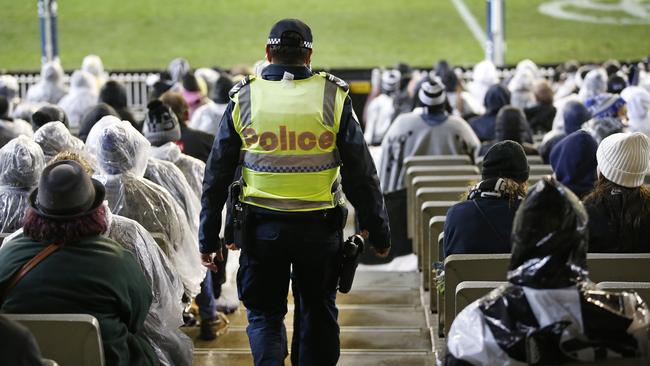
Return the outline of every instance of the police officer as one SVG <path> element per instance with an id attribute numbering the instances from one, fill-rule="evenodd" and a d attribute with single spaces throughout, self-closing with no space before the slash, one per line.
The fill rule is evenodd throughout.
<path id="1" fill-rule="evenodd" d="M 237 281 L 239 295 L 248 311 L 247 333 L 256 365 L 282 365 L 288 353 L 284 318 L 287 311 L 288 284 L 291 277 L 295 307 L 291 359 L 293 365 L 335 365 L 340 355 L 339 328 L 335 303 L 338 274 L 337 267 L 345 218 L 343 192 L 355 207 L 362 232 L 378 256 L 387 256 L 390 248 L 390 231 L 375 167 L 366 146 L 360 125 L 353 111 L 346 83 L 332 75 L 311 72 L 312 36 L 310 28 L 300 20 L 285 18 L 272 27 L 266 46 L 266 57 L 270 63 L 259 75 L 246 77 L 230 91 L 231 100 L 224 114 L 207 164 L 203 187 L 200 238 L 202 261 L 209 269 L 216 270 L 215 257 L 220 258 L 219 235 L 222 209 L 228 194 L 228 187 L 240 170 L 243 187 L 239 198 L 251 213 L 246 224 L 250 239 L 243 244 Z M 235 243 L 227 243 L 230 249 L 237 249 Z"/>

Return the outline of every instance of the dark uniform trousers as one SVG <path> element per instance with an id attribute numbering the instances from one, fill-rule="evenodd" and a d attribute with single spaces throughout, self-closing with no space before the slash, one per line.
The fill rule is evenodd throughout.
<path id="1" fill-rule="evenodd" d="M 247 331 L 255 365 L 283 365 L 288 352 L 286 330 L 283 322 L 287 311 L 287 300 L 290 277 L 295 306 L 294 317 L 294 331 L 291 347 L 291 361 L 293 365 L 336 365 L 340 354 L 339 327 L 337 321 L 338 311 L 335 304 L 338 278 L 338 258 L 342 235 L 341 228 L 331 217 L 332 210 L 299 214 L 294 213 L 265 215 L 256 214 L 251 232 L 252 236 L 246 248 L 242 249 L 237 280 L 239 295 L 247 309 L 249 323 Z"/>

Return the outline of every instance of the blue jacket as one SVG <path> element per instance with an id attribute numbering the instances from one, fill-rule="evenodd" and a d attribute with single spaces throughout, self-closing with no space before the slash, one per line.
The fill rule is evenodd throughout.
<path id="1" fill-rule="evenodd" d="M 477 198 L 469 200 L 458 203 L 450 208 L 447 213 L 444 229 L 444 249 L 445 257 L 452 254 L 487 254 L 510 253 L 511 249 L 510 235 L 515 214 L 521 201 L 517 199 L 511 202 L 507 199 Z M 490 221 L 489 224 L 476 207 L 473 201 L 475 201 Z"/>
<path id="2" fill-rule="evenodd" d="M 360 125 L 353 110 L 349 96 L 344 103 L 340 126 L 336 141 L 342 164 L 340 171 L 342 188 L 347 198 L 355 208 L 361 229 L 370 232 L 370 243 L 378 249 L 390 247 L 390 231 L 384 201 L 380 188 L 375 166 L 366 145 Z M 202 206 L 200 218 L 199 236 L 200 252 L 205 253 L 214 252 L 218 249 L 222 209 L 227 198 L 229 185 L 233 182 L 239 163 L 241 140 L 234 127 L 232 116 L 234 104 L 231 100 L 224 112 L 206 167 L 203 185 Z M 262 79 L 277 81 L 282 80 L 285 71 L 293 74 L 295 80 L 309 78 L 313 73 L 306 67 L 271 64 L 262 71 Z M 271 214 L 278 215 L 277 211 Z"/>
<path id="3" fill-rule="evenodd" d="M 495 133 L 496 115 L 502 107 L 510 103 L 510 93 L 506 88 L 498 84 L 497 84 L 490 87 L 486 93 L 484 101 L 484 104 L 486 111 L 484 115 L 473 118 L 469 122 L 472 128 L 481 141 L 481 142 L 493 140 L 495 139 Z"/>

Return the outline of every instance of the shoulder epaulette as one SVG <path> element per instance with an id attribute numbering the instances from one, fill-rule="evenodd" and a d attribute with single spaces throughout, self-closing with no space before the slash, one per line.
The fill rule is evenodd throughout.
<path id="1" fill-rule="evenodd" d="M 249 84 L 249 83 L 255 79 L 255 75 L 247 75 L 241 80 L 236 84 L 233 86 L 229 92 L 229 97 L 231 98 L 241 90 L 244 86 Z"/>
<path id="2" fill-rule="evenodd" d="M 333 75 L 326 72 L 320 72 L 319 74 L 325 78 L 330 82 L 331 82 L 335 84 L 346 92 L 349 91 L 349 85 L 343 80 Z"/>

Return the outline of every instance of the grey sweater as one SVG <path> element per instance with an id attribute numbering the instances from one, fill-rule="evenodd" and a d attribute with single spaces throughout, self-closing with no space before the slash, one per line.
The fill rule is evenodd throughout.
<path id="1" fill-rule="evenodd" d="M 468 123 L 459 117 L 451 116 L 445 113 L 429 114 L 423 114 L 422 109 L 418 108 L 412 112 L 400 115 L 391 126 L 382 141 L 381 146 L 382 150 L 379 167 L 379 175 L 383 192 L 387 193 L 400 190 L 405 188 L 404 178 L 405 170 L 403 163 L 404 159 L 411 156 L 428 155 L 470 155 L 475 161 L 480 149 L 480 141 Z"/>

